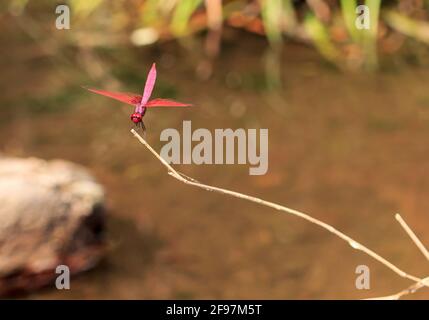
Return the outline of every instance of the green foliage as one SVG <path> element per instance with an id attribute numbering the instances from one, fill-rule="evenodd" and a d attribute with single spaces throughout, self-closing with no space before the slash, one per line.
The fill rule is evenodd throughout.
<path id="1" fill-rule="evenodd" d="M 385 12 L 383 16 L 388 25 L 394 29 L 410 37 L 418 40 L 424 43 L 429 44 L 429 23 L 424 21 L 417 21 L 404 15 L 391 10 Z"/>
<path id="2" fill-rule="evenodd" d="M 386 25 L 395 32 L 403 34 L 425 44 L 429 43 L 428 30 L 429 22 L 423 18 L 428 15 L 421 14 L 423 10 L 429 10 L 429 0 L 421 1 L 401 0 L 401 7 L 408 7 L 406 14 L 398 8 L 400 1 L 362 0 L 314 1 L 312 5 L 299 5 L 293 0 L 226 0 L 213 2 L 200 0 L 147 0 L 143 1 L 111 0 L 68 0 L 73 15 L 81 22 L 85 22 L 84 28 L 85 34 L 79 34 L 78 39 L 87 44 L 97 43 L 101 46 L 108 44 L 114 46 L 125 42 L 114 42 L 122 36 L 130 37 L 134 31 L 141 31 L 133 35 L 144 39 L 150 35 L 155 35 L 151 41 L 131 41 L 135 45 L 147 45 L 159 40 L 189 36 L 202 30 L 221 31 L 219 23 L 228 24 L 258 33 L 265 33 L 272 50 L 278 51 L 286 37 L 306 42 L 310 41 L 323 57 L 335 64 L 343 66 L 356 65 L 372 70 L 378 67 L 378 50 L 383 39 L 379 34 L 379 23 Z M 24 15 L 25 11 L 36 6 L 36 1 L 22 0 L 9 0 L 2 3 L 1 12 L 8 11 L 15 15 Z M 369 8 L 370 20 L 370 30 L 358 29 L 355 24 L 357 16 L 356 8 L 360 4 L 364 4 Z M 37 8 L 46 7 L 49 0 L 37 2 Z M 214 47 L 208 40 L 205 49 Z"/>
<path id="3" fill-rule="evenodd" d="M 283 0 L 261 0 L 261 6 L 262 8 L 261 13 L 262 19 L 267 37 L 271 44 L 275 44 L 281 42 L 282 34 L 282 16 L 283 6 L 282 4 Z"/>
<path id="4" fill-rule="evenodd" d="M 182 1 L 179 1 L 176 6 L 171 23 L 171 29 L 174 35 L 178 36 L 182 36 L 188 33 L 188 24 L 191 17 L 198 7 L 201 4 L 202 0 L 186 0 Z"/>
<path id="5" fill-rule="evenodd" d="M 69 0 L 70 6 L 72 11 L 74 15 L 84 18 L 88 16 L 98 8 L 103 2 L 103 0 L 90 0 L 92 1 L 84 0 Z"/>
<path id="6" fill-rule="evenodd" d="M 378 64 L 377 53 L 377 36 L 379 19 L 381 0 L 366 0 L 365 3 L 369 10 L 370 29 L 359 29 L 355 26 L 355 22 L 357 14 L 356 10 L 358 3 L 354 0 L 341 0 L 341 6 L 344 22 L 352 41 L 358 46 L 360 47 L 363 52 L 365 64 L 363 65 L 368 69 L 372 70 L 376 68 Z"/>
<path id="7" fill-rule="evenodd" d="M 381 0 L 366 0 L 365 3 L 368 7 L 370 12 L 370 21 L 371 21 L 369 30 L 363 30 L 363 46 L 365 54 L 366 67 L 371 70 L 373 70 L 378 67 L 377 48 L 377 38 L 379 18 L 380 10 Z"/>
<path id="8" fill-rule="evenodd" d="M 328 32 L 326 28 L 322 22 L 313 14 L 309 13 L 306 17 L 304 21 L 304 25 L 306 30 L 313 41 L 314 44 L 318 50 L 327 60 L 332 61 L 336 61 L 339 56 L 339 52 L 334 45 L 331 40 Z"/>
<path id="9" fill-rule="evenodd" d="M 355 12 L 357 5 L 357 1 L 355 0 L 342 0 L 340 1 L 341 5 L 341 9 L 344 22 L 348 32 L 351 37 L 355 42 L 359 42 L 360 40 L 360 34 L 355 26 L 356 13 Z"/>

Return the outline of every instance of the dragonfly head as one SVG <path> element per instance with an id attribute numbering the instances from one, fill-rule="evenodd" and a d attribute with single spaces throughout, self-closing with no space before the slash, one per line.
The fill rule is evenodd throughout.
<path id="1" fill-rule="evenodd" d="M 131 121 L 136 124 L 138 124 L 138 123 L 142 122 L 142 114 L 140 113 L 133 113 L 131 116 Z"/>

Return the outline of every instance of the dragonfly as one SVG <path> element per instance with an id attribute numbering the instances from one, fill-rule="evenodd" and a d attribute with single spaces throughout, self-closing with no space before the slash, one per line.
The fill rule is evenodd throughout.
<path id="1" fill-rule="evenodd" d="M 155 63 L 153 63 L 147 77 L 144 89 L 143 95 L 133 94 L 135 93 L 116 92 L 101 90 L 90 88 L 84 88 L 94 93 L 102 95 L 128 104 L 135 106 L 134 113 L 130 115 L 131 120 L 136 126 L 141 128 L 145 133 L 146 128 L 143 122 L 143 118 L 146 112 L 147 108 L 162 107 L 189 107 L 193 105 L 191 104 L 178 102 L 173 100 L 161 98 L 157 98 L 149 100 L 155 85 L 157 73 Z"/>

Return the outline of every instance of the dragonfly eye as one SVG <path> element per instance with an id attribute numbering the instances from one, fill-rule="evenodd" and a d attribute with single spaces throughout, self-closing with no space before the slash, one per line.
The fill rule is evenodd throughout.
<path id="1" fill-rule="evenodd" d="M 139 113 L 133 113 L 131 116 L 131 120 L 132 122 L 137 124 L 138 123 L 142 121 L 142 115 Z"/>

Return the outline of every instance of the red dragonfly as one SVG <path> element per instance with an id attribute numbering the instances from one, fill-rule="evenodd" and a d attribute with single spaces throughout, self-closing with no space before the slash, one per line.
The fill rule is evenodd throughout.
<path id="1" fill-rule="evenodd" d="M 86 89 L 92 92 L 112 98 L 131 105 L 135 105 L 135 109 L 133 114 L 131 114 L 131 120 L 136 126 L 140 126 L 144 132 L 146 130 L 142 119 L 146 112 L 146 108 L 159 107 L 184 107 L 193 106 L 190 104 L 182 103 L 175 101 L 167 99 L 158 98 L 148 101 L 151 95 L 155 84 L 156 78 L 156 67 L 155 63 L 153 63 L 146 80 L 143 96 L 131 93 L 113 92 L 88 88 Z"/>

